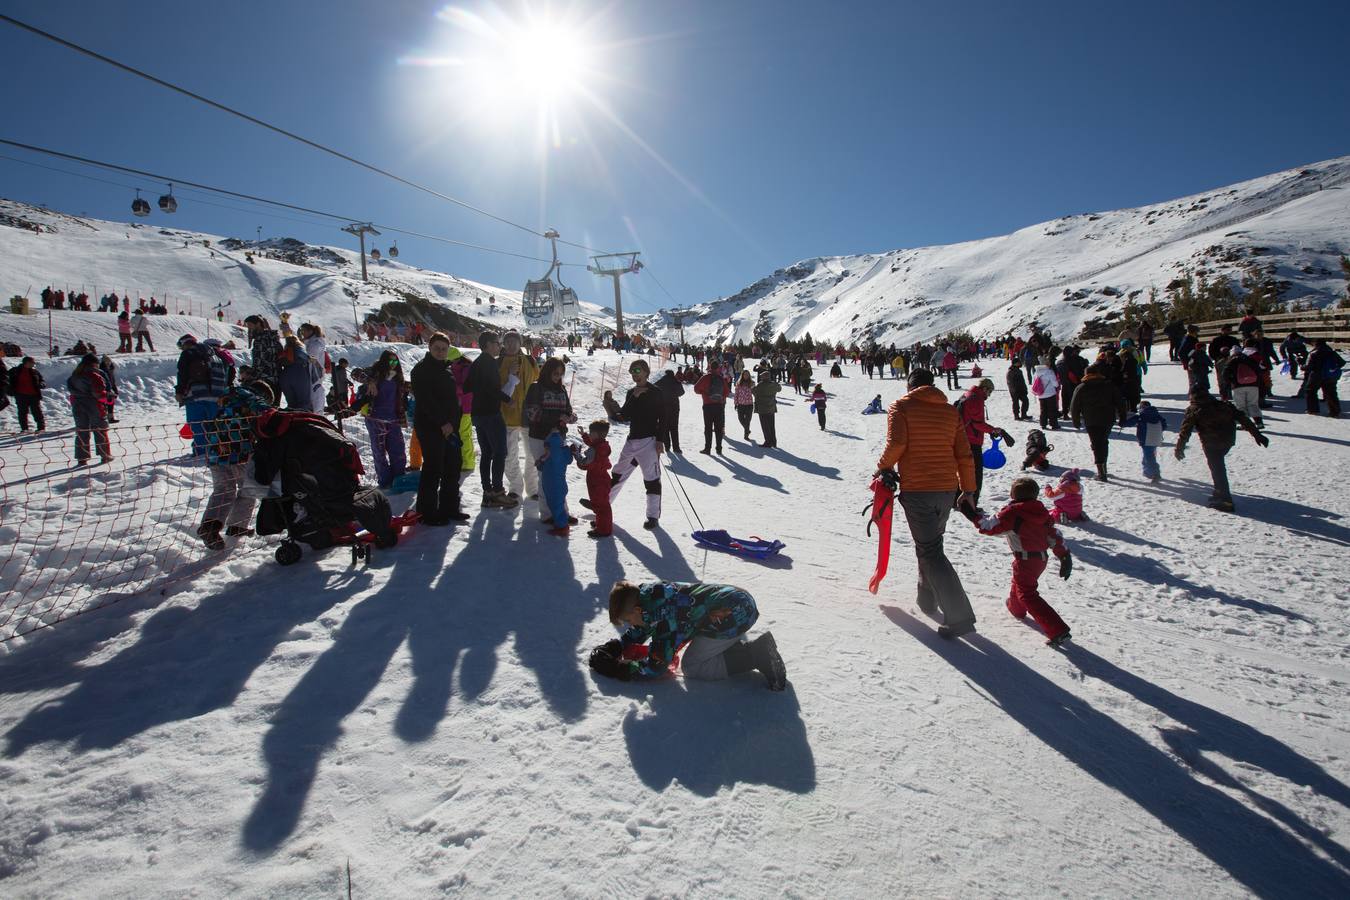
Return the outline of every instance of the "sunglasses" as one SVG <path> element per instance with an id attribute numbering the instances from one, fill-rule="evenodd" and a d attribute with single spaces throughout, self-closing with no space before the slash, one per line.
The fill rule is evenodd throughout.
<path id="1" fill-rule="evenodd" d="M 640 373 L 644 373 L 648 370 L 638 366 L 630 367 L 630 373 L 635 375 Z"/>

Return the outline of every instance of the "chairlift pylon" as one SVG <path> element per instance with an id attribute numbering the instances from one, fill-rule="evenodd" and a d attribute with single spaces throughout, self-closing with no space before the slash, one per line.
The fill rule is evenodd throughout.
<path id="1" fill-rule="evenodd" d="M 158 200 L 158 206 L 160 210 L 166 213 L 174 213 L 177 209 L 177 202 L 172 193 L 172 183 L 168 184 L 169 193 L 160 196 Z"/>
<path id="2" fill-rule="evenodd" d="M 133 201 L 132 208 L 133 214 L 138 217 L 145 217 L 150 215 L 151 210 L 149 202 L 140 197 L 140 190 L 136 189 L 136 197 Z"/>

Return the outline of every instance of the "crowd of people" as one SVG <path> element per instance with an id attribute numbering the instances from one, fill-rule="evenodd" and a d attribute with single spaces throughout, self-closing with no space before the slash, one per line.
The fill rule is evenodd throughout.
<path id="1" fill-rule="evenodd" d="M 232 344 L 181 335 L 175 387 L 197 455 L 204 456 L 213 484 L 196 533 L 207 547 L 220 550 L 226 537 L 249 534 L 255 500 L 246 485 L 253 446 L 265 436 L 249 424 L 281 408 L 298 422 L 363 419 L 375 483 L 388 492 L 413 473 L 420 522 L 434 528 L 468 520 L 460 495 L 463 475 L 477 468 L 483 510 L 511 510 L 530 500 L 550 534 L 565 538 L 578 523 L 568 501 L 568 470 L 584 471 L 584 506 L 595 514 L 587 535 L 598 540 L 613 537 L 613 502 L 639 471 L 646 500 L 643 527 L 658 529 L 662 513 L 662 458 L 680 454 L 680 401 L 689 388 L 701 401 L 704 454 L 724 454 L 728 402 L 746 442 L 758 417 L 761 447 L 775 449 L 778 396 L 787 384 L 810 405 L 823 432 L 830 396 L 814 372 L 855 362 L 869 378 L 905 378 L 908 391 L 888 409 L 887 441 L 877 472 L 894 483 L 918 558 L 918 606 L 943 619 L 939 632 L 952 638 L 975 628 L 975 616 L 959 577 L 942 550 L 949 514 L 960 511 L 984 534 L 1006 536 L 1014 558 L 1007 608 L 1014 617 L 1032 616 L 1055 646 L 1070 638 L 1069 627 L 1040 593 L 1039 581 L 1053 555 L 1064 578 L 1072 572 L 1072 556 L 1056 524 L 1084 518 L 1079 469 L 1068 469 L 1044 494 L 1032 477 L 1013 480 L 1010 503 L 991 515 L 980 507 L 986 439 L 1015 444 L 988 405 L 997 388 L 979 364 L 990 357 L 1007 359 L 1006 383 L 1012 420 L 1034 422 L 1023 467 L 1045 471 L 1052 450 L 1045 433 L 1078 428 L 1088 436 L 1099 482 L 1110 480 L 1110 434 L 1132 423 L 1146 479 L 1162 480 L 1158 451 L 1170 423 L 1145 397 L 1154 330 L 1145 323 L 1089 350 L 1072 342 L 1062 347 L 1040 328 L 1001 340 L 866 349 L 756 352 L 724 348 L 673 348 L 676 363 L 655 379 L 647 358 L 632 359 L 622 401 L 605 391 L 606 417 L 580 425 L 565 381 L 567 362 L 512 331 L 477 335 L 478 355 L 470 360 L 444 332 L 425 334 L 427 352 L 405 376 L 398 353 L 388 348 L 364 370 L 330 358 L 322 327 L 252 315 L 241 321 L 248 334 L 249 366 L 236 363 Z M 1211 472 L 1214 509 L 1235 509 L 1225 460 L 1240 428 L 1267 447 L 1263 411 L 1269 407 L 1276 366 L 1298 380 L 1309 412 L 1339 416 L 1337 385 L 1345 361 L 1321 339 L 1307 342 L 1295 331 L 1275 347 L 1254 315 L 1203 343 L 1195 326 L 1165 327 L 1170 354 L 1188 373 L 1190 402 L 1176 428 L 1175 457 L 1183 459 L 1191 434 L 1197 434 Z M 685 672 L 693 677 L 721 677 L 754 669 L 780 689 L 786 673 L 771 636 L 743 639 L 757 614 L 750 595 L 729 585 L 619 584 L 611 594 L 611 620 L 629 631 L 591 654 L 594 669 L 623 679 L 663 673 L 686 641 Z M 75 424 L 75 464 L 113 456 L 108 436 L 118 396 L 115 360 L 87 345 L 66 385 Z M 21 431 L 43 430 L 43 378 L 31 356 L 9 370 L 0 351 L 0 410 L 14 398 Z M 120 350 L 131 351 L 147 312 L 120 311 L 128 326 Z M 617 454 L 610 445 L 610 425 L 628 426 Z M 883 412 L 880 394 L 864 412 Z"/>

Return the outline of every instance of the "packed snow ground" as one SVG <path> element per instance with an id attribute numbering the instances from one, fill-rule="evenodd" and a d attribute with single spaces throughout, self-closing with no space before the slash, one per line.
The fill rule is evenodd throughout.
<path id="1" fill-rule="evenodd" d="M 865 591 L 877 550 L 859 515 L 884 438 L 885 417 L 858 414 L 877 391 L 888 404 L 903 391 L 847 366 L 847 379 L 825 381 L 833 396 L 826 433 L 789 389 L 780 405 L 777 452 L 743 442 L 730 415 L 726 458 L 699 456 L 699 405 L 687 395 L 681 425 L 685 452 L 667 475 L 662 530 L 643 532 L 639 485 L 619 497 L 614 540 L 556 539 L 539 527 L 533 503 L 516 512 L 478 511 L 476 476 L 465 483 L 472 521 L 454 530 L 417 529 L 366 569 L 335 550 L 280 569 L 263 539 L 246 540 L 216 566 L 168 596 L 133 599 L 32 636 L 0 657 L 0 893 L 12 897 L 218 895 L 328 897 L 342 893 L 349 861 L 355 897 L 457 894 L 524 896 L 1344 896 L 1350 888 L 1347 736 L 1350 497 L 1334 480 L 1350 460 L 1345 420 L 1312 419 L 1286 398 L 1266 417 L 1273 444 L 1264 451 L 1243 434 L 1230 458 L 1238 516 L 1207 510 L 1208 476 L 1197 444 L 1180 464 L 1164 453 L 1164 483 L 1143 481 L 1131 432 L 1112 440 L 1114 483 L 1085 488 L 1090 522 L 1067 532 L 1078 565 L 1069 583 L 1047 576 L 1044 593 L 1074 629 L 1075 641 L 1062 653 L 1003 611 L 1010 560 L 1004 543 L 953 520 L 947 545 L 980 616 L 977 635 L 947 643 L 913 604 L 914 562 L 902 521 L 880 595 Z M 750 589 L 789 666 L 790 690 L 771 695 L 756 675 L 714 684 L 668 680 L 631 686 L 592 676 L 587 651 L 613 634 L 603 607 L 615 578 L 728 581 Z M 684 490 L 706 525 L 785 540 L 784 556 L 768 565 L 696 549 L 681 505 Z M 619 362 L 609 353 L 577 359 L 574 399 L 583 421 L 598 414 L 603 367 Z M 985 507 L 1004 501 L 1028 426 L 1012 424 L 1002 390 L 989 416 L 1020 439 L 1007 468 L 987 475 Z M 1146 385 L 1175 433 L 1184 401 L 1181 372 L 1158 363 Z M 1055 467 L 1092 465 L 1085 434 L 1053 433 Z M 178 418 L 165 393 L 148 388 L 122 414 L 158 422 Z M 579 471 L 570 498 L 585 495 Z"/>

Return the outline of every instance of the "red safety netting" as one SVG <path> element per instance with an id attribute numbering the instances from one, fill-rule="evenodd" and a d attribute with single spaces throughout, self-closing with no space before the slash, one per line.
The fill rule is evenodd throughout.
<path id="1" fill-rule="evenodd" d="M 89 435 L 90 465 L 76 466 L 76 429 L 60 428 L 37 434 L 0 433 L 0 643 L 154 587 L 158 588 L 200 571 L 224 554 L 209 551 L 195 533 L 213 481 L 202 457 L 192 455 L 192 442 L 181 434 L 182 422 L 147 425 L 111 425 L 106 429 L 111 461 L 100 462 L 98 435 Z"/>

